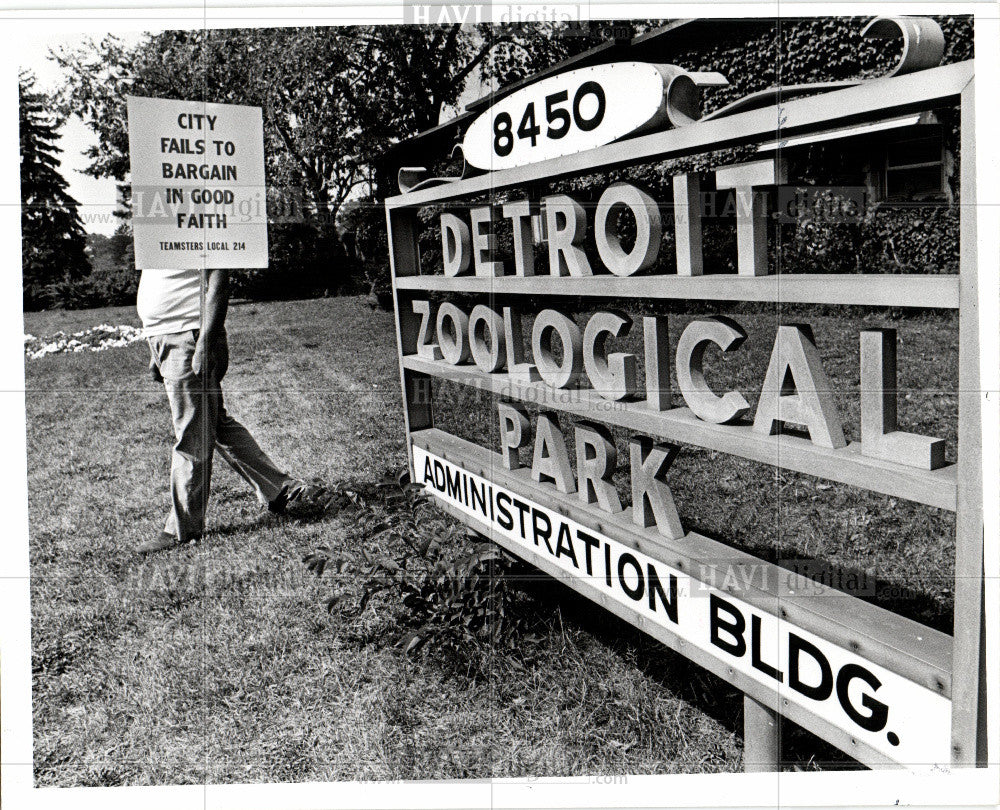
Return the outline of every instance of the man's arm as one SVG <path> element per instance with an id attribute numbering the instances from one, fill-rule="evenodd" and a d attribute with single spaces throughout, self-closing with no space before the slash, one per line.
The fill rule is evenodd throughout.
<path id="1" fill-rule="evenodd" d="M 229 283 L 228 269 L 209 269 L 207 273 L 205 301 L 205 308 L 202 319 L 202 327 L 192 360 L 192 370 L 197 374 L 201 374 L 206 365 L 216 363 L 218 358 L 217 350 L 221 344 L 228 307 Z"/>

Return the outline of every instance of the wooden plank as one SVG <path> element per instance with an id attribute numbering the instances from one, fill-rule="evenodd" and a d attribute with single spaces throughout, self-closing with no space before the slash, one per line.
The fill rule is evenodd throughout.
<path id="1" fill-rule="evenodd" d="M 697 573 L 697 578 L 750 604 L 823 637 L 947 697 L 951 694 L 951 637 L 831 587 L 694 532 L 672 540 L 654 530 L 641 528 L 631 521 L 630 511 L 614 514 L 601 510 L 597 504 L 584 503 L 574 494 L 562 494 L 553 487 L 541 487 L 532 479 L 530 468 L 506 470 L 498 453 L 435 428 L 411 433 L 412 443 L 522 494 L 536 502 L 677 569 Z M 733 569 L 752 566 L 755 574 L 734 585 Z"/>
<path id="2" fill-rule="evenodd" d="M 985 766 L 987 762 L 983 632 L 984 549 L 981 407 L 982 388 L 980 375 L 976 181 L 974 95 L 974 83 L 970 82 L 961 99 L 960 285 L 959 352 L 958 499 L 956 525 L 956 543 L 953 672 L 956 688 L 952 717 L 952 744 L 953 764 L 963 766 Z"/>
<path id="3" fill-rule="evenodd" d="M 693 532 L 674 541 L 641 529 L 630 522 L 549 488 L 542 490 L 531 481 L 529 470 L 506 471 L 497 454 L 434 428 L 412 434 L 411 442 L 473 473 L 488 478 L 542 506 L 568 516 L 587 527 L 680 570 L 697 572 L 697 578 L 754 606 L 824 638 L 947 697 L 950 693 L 950 637 L 833 589 L 826 587 Z M 729 682 L 764 705 L 797 722 L 872 767 L 895 765 L 881 754 L 772 691 L 651 622 L 643 622 L 637 614 L 602 595 L 600 605 Z M 520 556 L 523 551 L 500 535 L 492 533 L 488 524 L 436 500 L 438 506 Z M 532 558 L 531 563 L 583 595 L 593 596 L 581 579 L 570 576 L 543 557 Z M 725 575 L 750 564 L 761 574 L 735 588 Z"/>
<path id="4" fill-rule="evenodd" d="M 763 153 L 776 151 L 833 140 L 838 140 L 919 125 L 922 119 L 922 114 L 913 114 L 871 124 L 831 130 L 826 130 L 795 138 L 784 138 L 761 144 L 757 149 L 758 153 Z"/>
<path id="5" fill-rule="evenodd" d="M 781 759 L 780 748 L 780 715 L 772 709 L 748 696 L 744 696 L 744 716 L 743 720 L 744 734 L 744 772 L 749 773 L 779 771 Z"/>
<path id="6" fill-rule="evenodd" d="M 956 508 L 956 465 L 930 470 L 924 470 L 863 456 L 857 443 L 838 449 L 822 448 L 803 438 L 787 435 L 766 436 L 753 431 L 749 425 L 717 425 L 700 420 L 686 408 L 676 408 L 666 411 L 653 411 L 643 402 L 609 402 L 591 389 L 574 390 L 571 396 L 552 396 L 556 392 L 543 382 L 516 382 L 505 373 L 487 374 L 472 366 L 453 366 L 441 361 L 430 361 L 406 355 L 402 361 L 406 368 L 463 385 L 582 417 L 626 428 L 675 443 L 692 445 L 851 485 L 952 511 Z"/>
<path id="7" fill-rule="evenodd" d="M 782 160 L 775 158 L 723 166 L 715 169 L 716 188 L 720 190 L 724 189 L 747 188 L 759 186 L 770 186 L 787 182 Z"/>
<path id="8" fill-rule="evenodd" d="M 545 179 L 552 180 L 571 175 L 584 175 L 626 165 L 774 139 L 778 120 L 782 121 L 781 134 L 790 136 L 819 129 L 896 117 L 904 113 L 931 109 L 956 99 L 973 75 L 973 61 L 969 60 L 908 75 L 866 81 L 855 87 L 786 102 L 782 104 L 642 136 L 579 153 L 510 169 L 493 172 L 445 185 L 387 198 L 386 205 L 390 208 L 422 205 L 484 193 Z"/>
<path id="9" fill-rule="evenodd" d="M 490 278 L 468 276 L 418 275 L 397 279 L 397 290 L 530 296 L 577 296 L 664 299 L 719 300 L 956 309 L 959 303 L 959 279 L 958 275 L 791 274 L 751 277 L 726 274 L 693 276 L 669 275 L 619 277 L 602 275 L 586 277 L 558 277 L 547 275 L 528 277 L 505 276 Z"/>

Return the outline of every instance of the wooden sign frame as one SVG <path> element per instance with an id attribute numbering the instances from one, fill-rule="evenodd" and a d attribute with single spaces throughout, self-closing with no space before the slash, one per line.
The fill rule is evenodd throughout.
<path id="1" fill-rule="evenodd" d="M 975 185 L 974 62 L 970 61 L 878 80 L 781 104 L 645 135 L 576 154 L 486 174 L 389 198 L 386 209 L 407 442 L 412 474 L 414 448 L 422 448 L 486 478 L 502 476 L 515 488 L 527 471 L 498 469 L 486 452 L 472 452 L 472 445 L 434 428 L 430 381 L 432 377 L 527 401 L 546 384 L 532 381 L 514 382 L 471 366 L 451 365 L 415 349 L 420 318 L 410 310 L 414 293 L 446 293 L 721 300 L 957 309 L 959 313 L 958 463 L 933 471 L 862 456 L 851 448 L 825 449 L 793 437 L 741 433 L 674 412 L 635 407 L 596 411 L 597 398 L 584 388 L 569 402 L 551 404 L 555 410 L 601 423 L 621 426 L 672 442 L 706 448 L 956 512 L 954 632 L 951 637 L 839 592 L 834 600 L 793 598 L 781 588 L 747 588 L 739 597 L 788 618 L 801 627 L 865 653 L 867 659 L 907 675 L 951 699 L 951 762 L 957 766 L 982 766 L 986 763 L 982 467 Z M 417 213 L 421 206 L 453 202 L 497 190 L 774 139 L 776 120 L 783 121 L 778 137 L 809 135 L 958 104 L 961 125 L 960 268 L 959 275 L 803 275 L 523 276 L 452 276 L 420 274 Z M 608 609 L 734 684 L 745 694 L 745 770 L 775 770 L 779 765 L 779 716 L 789 717 L 873 768 L 900 765 L 829 722 L 824 722 L 689 646 L 605 598 Z M 599 527 L 619 541 L 675 567 L 702 565 L 709 578 L 722 576 L 705 560 L 746 557 L 747 564 L 762 562 L 692 532 L 676 541 L 608 525 L 607 514 L 574 499 L 570 508 L 555 489 L 530 496 L 558 510 L 572 509 L 574 521 Z M 486 526 L 447 504 L 441 506 L 480 532 Z M 559 571 L 537 562 L 541 569 L 558 576 Z"/>

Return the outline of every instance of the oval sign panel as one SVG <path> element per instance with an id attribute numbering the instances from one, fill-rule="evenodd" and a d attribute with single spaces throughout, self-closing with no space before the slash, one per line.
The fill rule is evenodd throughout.
<path id="1" fill-rule="evenodd" d="M 514 167 L 579 152 L 610 143 L 654 122 L 664 108 L 667 81 L 656 65 L 636 62 L 620 62 L 573 70 L 544 80 L 515 92 L 495 104 L 473 121 L 462 143 L 465 159 L 473 166 L 490 171 Z"/>

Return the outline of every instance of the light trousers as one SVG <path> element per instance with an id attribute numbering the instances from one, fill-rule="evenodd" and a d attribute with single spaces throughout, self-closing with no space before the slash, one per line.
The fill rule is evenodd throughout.
<path id="1" fill-rule="evenodd" d="M 263 451 L 246 428 L 226 411 L 220 383 L 228 365 L 228 346 L 224 335 L 215 350 L 215 367 L 210 375 L 193 373 L 192 362 L 199 330 L 189 330 L 184 332 L 150 337 L 149 342 L 153 360 L 163 379 L 170 407 L 176 442 L 172 449 L 170 478 L 171 508 L 163 530 L 184 542 L 203 533 L 210 490 L 213 456 L 215 449 L 252 488 L 263 505 L 272 502 L 291 479 L 288 474 L 280 470 Z"/>

